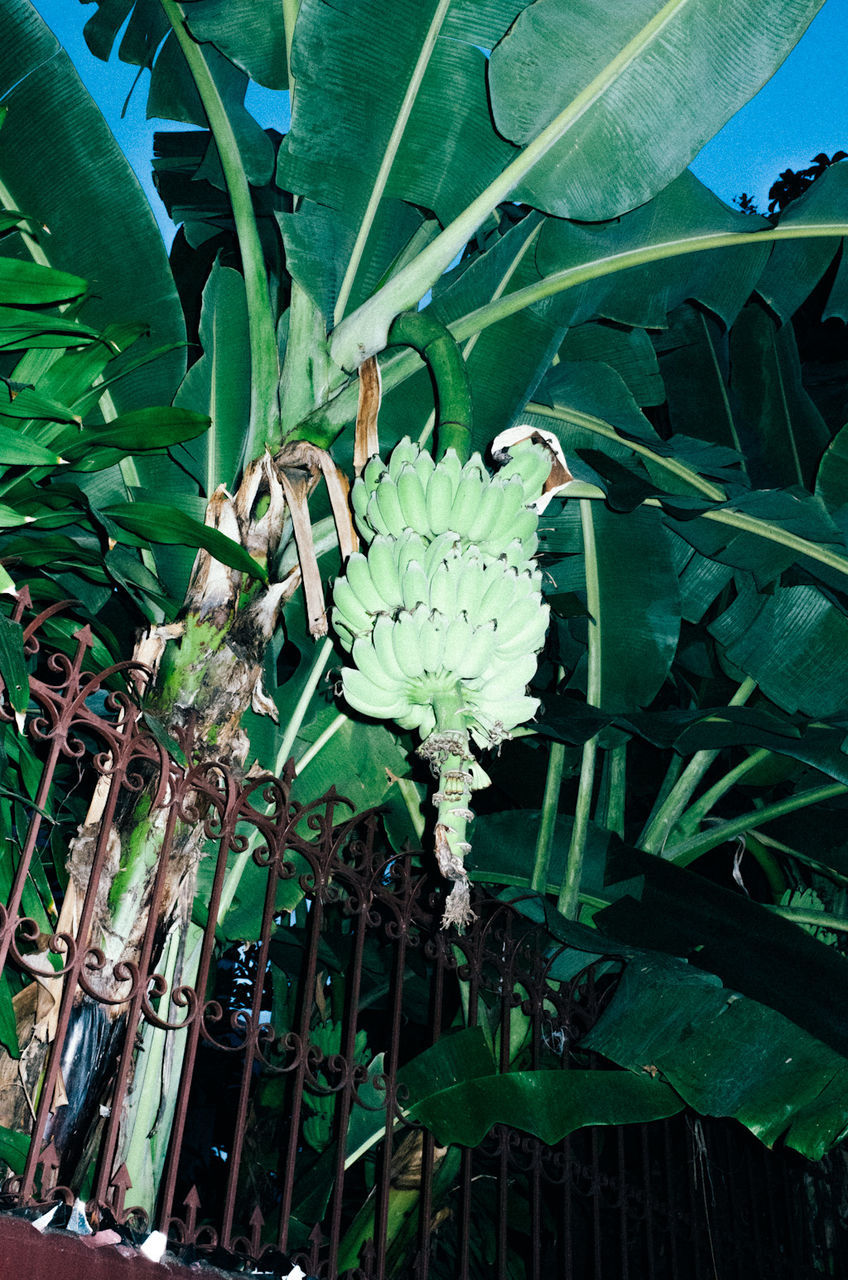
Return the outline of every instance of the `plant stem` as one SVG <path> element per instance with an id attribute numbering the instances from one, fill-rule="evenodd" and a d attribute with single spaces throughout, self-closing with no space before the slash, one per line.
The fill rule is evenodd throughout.
<path id="1" fill-rule="evenodd" d="M 536 892 L 543 893 L 547 892 L 548 872 L 555 828 L 565 756 L 565 744 L 553 740 L 550 745 L 545 787 L 540 816 L 531 884 L 531 888 Z"/>
<path id="2" fill-rule="evenodd" d="M 339 713 L 330 724 L 304 753 L 296 763 L 295 768 L 295 775 L 301 774 L 309 764 L 313 760 L 349 719 L 344 713 Z"/>
<path id="3" fill-rule="evenodd" d="M 277 775 L 281 774 L 288 759 L 293 744 L 302 725 L 306 712 L 332 652 L 333 642 L 330 637 L 325 637 L 318 645 L 309 675 L 284 733 L 276 758 L 275 771 Z"/>
<path id="4" fill-rule="evenodd" d="M 804 791 L 742 816 L 716 825 L 708 831 L 667 848 L 662 856 L 678 865 L 686 866 L 709 850 L 749 830 L 802 808 L 840 796 L 848 793 L 848 785 L 841 783 L 832 783 Z"/>
<path id="5" fill-rule="evenodd" d="M 773 755 L 769 749 L 761 748 L 754 751 L 737 765 L 731 769 L 701 796 L 682 816 L 678 824 L 681 834 L 691 833 L 697 830 L 720 798 L 748 773 Z"/>
<path id="6" fill-rule="evenodd" d="M 564 875 L 558 900 L 558 909 L 567 919 L 576 919 L 579 908 L 579 896 L 594 783 L 597 743 L 597 735 L 584 744 L 571 839 L 567 853 Z M 592 508 L 590 502 L 580 501 L 580 508 L 584 550 L 585 576 L 589 619 L 588 630 L 587 704 L 600 707 L 602 690 L 601 595 Z"/>
<path id="7" fill-rule="evenodd" d="M 440 0 L 422 45 L 383 156 L 356 239 L 339 292 L 334 313 L 334 324 L 338 325 L 343 317 L 372 227 L 422 82 L 428 66 L 441 28 L 449 10 L 452 0 Z"/>
<path id="8" fill-rule="evenodd" d="M 848 235 L 848 222 L 834 222 L 826 224 L 794 224 L 752 232 L 713 232 L 637 247 L 611 254 L 588 263 L 555 272 L 532 284 L 512 292 L 497 301 L 487 303 L 464 316 L 451 327 L 460 341 L 537 303 L 564 291 L 627 269 L 694 253 L 794 239 L 825 238 L 839 239 Z"/>
<path id="9" fill-rule="evenodd" d="M 432 315 L 420 312 L 407 312 L 395 318 L 389 331 L 387 341 L 389 346 L 398 345 L 412 347 L 426 363 L 433 382 L 438 416 L 436 427 L 438 457 L 442 457 L 448 448 L 453 448 L 463 464 L 469 459 L 471 448 L 471 398 L 467 373 L 462 354 L 448 329 Z"/>
<path id="10" fill-rule="evenodd" d="M 711 765 L 719 754 L 719 750 L 702 750 L 696 752 L 682 773 L 665 801 L 651 819 L 640 837 L 639 847 L 648 852 L 655 853 L 661 851 L 668 837 L 683 813 L 693 793 Z M 733 707 L 743 705 L 756 689 L 756 682 L 748 677 L 741 685 L 728 704 Z"/>
<path id="11" fill-rule="evenodd" d="M 848 932 L 848 918 L 820 911 L 788 907 L 771 904 L 763 904 L 770 912 L 801 925 L 810 925 L 820 928 Z"/>
<path id="12" fill-rule="evenodd" d="M 624 837 L 624 828 L 626 789 L 626 762 L 627 744 L 624 742 L 608 749 L 605 753 L 602 781 L 603 811 L 598 819 L 602 825 L 622 838 Z"/>
<path id="13" fill-rule="evenodd" d="M 223 102 L 201 47 L 189 34 L 183 9 L 175 0 L 159 0 L 188 64 L 216 144 L 231 203 L 244 274 L 251 360 L 251 401 L 249 427 L 242 458 L 244 463 L 260 456 L 267 445 L 273 452 L 282 442 L 277 390 L 279 377 L 278 351 L 265 264 L 249 183 L 242 162 L 239 147 Z"/>
<path id="14" fill-rule="evenodd" d="M 726 493 L 718 486 L 704 479 L 690 467 L 673 458 L 664 456 L 640 441 L 620 434 L 612 425 L 604 420 L 571 408 L 561 409 L 530 401 L 526 407 L 527 412 L 582 427 L 598 435 L 624 446 L 662 468 L 688 485 L 696 492 L 721 503 L 726 500 Z"/>
<path id="15" fill-rule="evenodd" d="M 507 198 L 532 167 L 576 125 L 624 72 L 651 45 L 661 39 L 663 30 L 687 0 L 666 0 L 662 7 L 601 71 L 516 157 L 415 259 L 340 324 L 334 332 L 331 349 L 334 360 L 341 367 L 352 372 L 362 360 L 385 348 L 387 330 L 394 316 L 416 305 L 494 209 Z"/>
<path id="16" fill-rule="evenodd" d="M 566 858 L 566 867 L 557 905 L 560 913 L 568 919 L 576 919 L 579 908 L 579 897 L 594 780 L 597 743 L 597 736 L 584 743 L 577 800 L 575 808 L 572 836 Z"/>

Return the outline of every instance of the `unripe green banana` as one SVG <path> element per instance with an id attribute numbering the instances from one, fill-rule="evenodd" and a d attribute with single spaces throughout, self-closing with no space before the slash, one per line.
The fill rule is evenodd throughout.
<path id="1" fill-rule="evenodd" d="M 475 771 L 470 742 L 489 749 L 536 713 L 538 702 L 524 693 L 543 643 L 549 612 L 541 599 L 541 574 L 531 569 L 538 516 L 529 505 L 545 477 L 546 459 L 535 447 L 515 446 L 506 467 L 492 480 L 477 453 L 462 467 L 456 453 L 449 449 L 439 463 L 407 438 L 396 447 L 387 467 L 377 457 L 370 460 L 353 490 L 352 503 L 367 552 L 350 557 L 346 575 L 337 580 L 333 622 L 355 665 L 343 672 L 343 690 L 352 708 L 389 720 L 422 736 L 421 751 L 438 777 L 436 851 L 442 872 L 454 881 L 444 920 L 463 925 L 469 917 L 468 880 L 462 864 L 468 846 L 465 836 Z"/>
<path id="2" fill-rule="evenodd" d="M 413 464 L 419 477 L 423 490 L 426 492 L 429 482 L 435 470 L 436 465 L 430 453 L 423 449 L 419 449 L 419 453 L 417 458 Z"/>
<path id="3" fill-rule="evenodd" d="M 423 567 L 430 543 L 413 530 L 407 530 L 399 539 L 395 540 L 395 558 L 398 572 L 401 582 L 410 564 L 416 563 Z"/>
<path id="4" fill-rule="evenodd" d="M 367 558 L 371 578 L 377 591 L 384 601 L 383 612 L 393 613 L 403 605 L 403 597 L 396 557 L 396 541 L 387 536 L 378 534 L 370 545 Z"/>
<path id="5" fill-rule="evenodd" d="M 386 604 L 382 595 L 374 584 L 368 559 L 361 552 L 355 552 L 348 559 L 345 566 L 345 577 L 351 588 L 367 613 L 372 615 L 386 610 Z"/>
<path id="6" fill-rule="evenodd" d="M 369 497 L 366 512 L 366 523 L 371 532 L 372 540 L 375 535 L 393 536 L 380 511 L 377 499 L 377 492 L 372 492 Z"/>
<path id="7" fill-rule="evenodd" d="M 396 698 L 404 695 L 405 691 L 399 679 L 386 669 L 375 649 L 372 636 L 357 638 L 351 650 L 351 656 L 357 668 L 362 672 L 365 677 L 387 693 L 392 693 Z"/>
<path id="8" fill-rule="evenodd" d="M 373 627 L 373 619 L 367 612 L 346 578 L 339 578 L 334 585 L 334 606 L 331 619 L 337 630 L 341 624 L 352 637 L 368 635 Z"/>
<path id="9" fill-rule="evenodd" d="M 533 502 L 538 498 L 551 470 L 551 456 L 543 445 L 538 445 L 527 439 L 509 447 L 509 461 L 498 471 L 498 478 L 505 480 L 517 477 L 522 482 L 525 503 Z"/>
<path id="10" fill-rule="evenodd" d="M 351 503 L 358 532 L 364 542 L 369 543 L 374 535 L 374 531 L 367 519 L 367 510 L 370 492 L 360 477 L 354 483 L 351 490 Z"/>
<path id="11" fill-rule="evenodd" d="M 419 628 L 419 642 L 426 671 L 436 674 L 442 669 L 445 658 L 445 650 L 446 630 L 439 615 L 425 606 L 420 606 L 415 612 Z"/>
<path id="12" fill-rule="evenodd" d="M 372 633 L 372 640 L 374 649 L 381 665 L 388 677 L 396 681 L 401 688 L 405 688 L 406 682 L 406 675 L 396 659 L 392 636 L 396 623 L 388 617 L 382 616 L 376 619 Z"/>
<path id="13" fill-rule="evenodd" d="M 429 523 L 425 491 L 417 469 L 412 465 L 408 464 L 401 468 L 396 482 L 398 498 L 406 528 L 413 529 L 427 539 L 431 539 L 433 531 Z"/>
<path id="14" fill-rule="evenodd" d="M 387 535 L 397 538 L 403 534 L 408 527 L 401 506 L 395 482 L 388 477 L 384 477 L 375 492 L 376 503 L 386 528 Z"/>
<path id="15" fill-rule="evenodd" d="M 428 481 L 426 492 L 427 519 L 433 535 L 441 534 L 451 528 L 450 518 L 457 482 L 451 475 L 443 460 L 434 470 Z"/>
<path id="16" fill-rule="evenodd" d="M 406 677 L 412 680 L 420 679 L 424 674 L 425 668 L 422 650 L 419 640 L 419 629 L 411 613 L 403 610 L 398 616 L 392 628 L 392 642 L 396 661 Z"/>
<path id="17" fill-rule="evenodd" d="M 384 719 L 392 719 L 408 713 L 408 700 L 401 694 L 390 692 L 376 685 L 364 675 L 362 671 L 354 667 L 345 667 L 342 673 L 342 682 L 344 695 L 350 706 L 368 716 Z"/>
<path id="18" fill-rule="evenodd" d="M 503 492 L 499 486 L 490 481 L 484 488 L 474 517 L 468 527 L 465 537 L 469 543 L 484 547 L 491 536 L 494 530 L 502 528 Z"/>
<path id="19" fill-rule="evenodd" d="M 469 529 L 477 514 L 485 487 L 485 482 L 476 467 L 469 470 L 466 466 L 456 491 L 450 514 L 450 520 L 448 528 L 462 538 L 467 538 Z"/>
<path id="20" fill-rule="evenodd" d="M 389 460 L 388 473 L 392 479 L 396 482 L 402 468 L 406 465 L 417 463 L 421 453 L 420 447 L 407 436 L 402 439 L 393 449 Z"/>
<path id="21" fill-rule="evenodd" d="M 420 605 L 425 605 L 429 602 L 430 586 L 428 578 L 420 564 L 414 561 L 407 566 L 401 578 L 401 584 L 403 595 L 403 607 L 408 610 L 413 610 Z"/>

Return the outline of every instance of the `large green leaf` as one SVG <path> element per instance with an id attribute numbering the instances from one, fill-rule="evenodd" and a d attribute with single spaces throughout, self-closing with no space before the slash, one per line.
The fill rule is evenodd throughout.
<path id="1" fill-rule="evenodd" d="M 729 326 L 753 290 L 770 254 L 769 244 L 740 246 L 679 257 L 661 257 L 644 265 L 607 273 L 605 264 L 614 269 L 616 257 L 637 249 L 646 250 L 651 246 L 672 246 L 691 238 L 741 232 L 748 234 L 769 228 L 766 220 L 745 215 L 723 203 L 687 170 L 645 205 L 614 221 L 587 225 L 559 219 L 546 220 L 537 251 L 537 264 L 542 277 L 582 268 L 597 274 L 588 299 L 592 312 L 624 325 L 665 328 L 667 313 L 689 298 L 701 302 Z M 548 306 L 570 305 L 567 298 L 559 304 L 554 296 Z"/>
<path id="2" fill-rule="evenodd" d="M 277 182 L 284 188 L 334 210 L 333 232 L 338 260 L 326 262 L 337 320 L 345 310 L 383 197 L 401 197 L 435 212 L 442 222 L 448 221 L 504 167 L 514 150 L 500 139 L 491 124 L 485 90 L 486 59 L 480 50 L 461 38 L 464 13 L 473 16 L 474 6 L 463 0 L 451 5 L 449 0 L 366 0 L 329 6 L 318 0 L 302 0 L 295 33 L 291 64 L 297 84 L 291 127 L 279 156 Z M 453 20 L 447 40 L 443 27 L 449 9 Z"/>
<path id="3" fill-rule="evenodd" d="M 85 469 L 94 469 L 98 462 L 96 455 L 102 451 L 109 455 L 116 454 L 115 461 L 133 453 L 159 449 L 195 438 L 206 430 L 210 421 L 205 415 L 188 409 L 165 406 L 164 407 L 133 410 L 103 425 L 65 433 L 55 441 L 66 459 Z M 100 460 L 99 465 L 111 465 Z"/>
<path id="4" fill-rule="evenodd" d="M 516 144 L 527 144 L 570 103 L 580 99 L 582 110 L 568 131 L 521 184 L 516 197 L 560 215 L 589 220 L 614 216 L 645 202 L 681 172 L 700 149 L 776 70 L 822 5 L 823 0 L 625 0 L 537 0 L 520 15 L 492 55 L 489 76 L 496 125 L 500 132 Z"/>
<path id="5" fill-rule="evenodd" d="M 709 627 L 731 667 L 755 679 L 767 696 L 791 714 L 799 710 L 811 716 L 828 717 L 848 705 L 848 664 L 844 661 L 848 648 L 848 616 L 822 591 L 811 585 L 777 587 L 768 597 L 750 590 L 741 591 L 733 605 Z"/>
<path id="6" fill-rule="evenodd" d="M 493 1125 L 499 1123 L 526 1131 L 553 1146 L 575 1130 L 588 1125 L 640 1123 L 669 1117 L 683 1109 L 683 1101 L 666 1083 L 649 1075 L 607 1070 L 559 1069 L 497 1073 L 490 1051 L 487 1055 L 482 1031 L 476 1027 L 442 1039 L 405 1068 L 400 1076 L 410 1092 L 408 1114 L 431 1129 L 439 1143 L 478 1146 Z"/>
<path id="7" fill-rule="evenodd" d="M 609 713 L 646 705 L 656 694 L 667 676 L 675 652 L 680 624 L 680 599 L 677 575 L 672 562 L 671 547 L 659 512 L 646 508 L 627 515 L 617 514 L 599 503 L 592 503 L 589 515 L 594 529 L 594 546 L 588 558 L 581 553 L 573 558 L 574 572 L 594 577 L 595 589 L 590 596 L 599 600 L 599 616 L 595 618 L 598 660 L 600 667 L 600 706 Z M 556 525 L 556 516 L 544 519 L 547 539 Z"/>
<path id="8" fill-rule="evenodd" d="M 11 258 L 7 259 L 0 258 L 0 303 L 7 305 L 48 305 L 68 302 L 79 298 L 86 292 L 87 282 L 79 277 L 66 272 L 56 270 L 39 263 Z"/>
<path id="9" fill-rule="evenodd" d="M 157 502 L 139 501 L 124 503 L 102 508 L 99 513 L 124 531 L 139 539 L 205 549 L 221 562 L 261 579 L 267 578 L 266 572 L 241 545 L 212 527 L 208 526 L 178 510 Z"/>
<path id="10" fill-rule="evenodd" d="M 14 465 L 35 466 L 41 465 L 56 466 L 61 458 L 54 450 L 49 449 L 12 428 L 0 424 L 0 466 Z"/>
<path id="11" fill-rule="evenodd" d="M 605 322 L 589 322 L 570 329 L 559 351 L 560 361 L 600 363 L 612 368 L 620 377 L 639 406 L 652 406 L 662 404 L 667 398 L 653 345 L 647 331 L 641 328 L 624 328 Z"/>
<path id="12" fill-rule="evenodd" d="M 778 326 L 762 307 L 752 304 L 745 308 L 733 327 L 730 337 L 731 385 L 738 410 L 736 427 L 747 458 L 747 466 L 753 482 L 765 487 L 800 484 L 811 488 L 819 459 L 829 440 L 829 434 L 822 418 L 802 384 L 800 362 L 791 325 Z"/>
<path id="13" fill-rule="evenodd" d="M 848 501 L 848 426 L 844 426 L 830 444 L 822 457 L 816 478 L 816 494 L 834 511 L 844 508 Z"/>
<path id="14" fill-rule="evenodd" d="M 288 87 L 282 10 L 278 0 L 203 0 L 202 3 L 189 3 L 186 7 L 189 30 L 197 40 L 213 43 L 217 49 L 258 83 L 270 89 L 284 89 Z"/>
<path id="15" fill-rule="evenodd" d="M 235 271 L 215 263 L 204 291 L 199 335 L 203 354 L 189 370 L 177 394 L 176 404 L 209 415 L 210 429 L 175 453 L 180 466 L 190 471 L 197 481 L 201 492 L 210 498 L 220 483 L 232 488 L 236 478 L 249 417 L 250 395 L 250 362 L 243 278 Z M 142 465 L 141 474 L 144 479 L 147 473 Z"/>
<path id="16" fill-rule="evenodd" d="M 158 227 L 134 174 L 66 55 L 28 0 L 10 0 L 3 8 L 3 39 L 0 43 L 0 93 L 10 111 L 3 130 L 3 152 L 0 168 L 3 200 L 25 209 L 50 231 L 40 234 L 35 250 L 37 261 L 84 276 L 91 293 L 83 314 L 88 325 L 101 326 L 116 319 L 137 320 L 150 329 L 150 349 L 185 340 L 182 313 Z M 161 357 L 142 374 L 129 377 L 116 394 L 122 408 L 157 400 L 165 403 L 173 394 L 183 361 L 181 353 L 174 351 Z M 18 235 L 3 240 L 3 253 L 26 260 L 33 254 Z"/>
<path id="17" fill-rule="evenodd" d="M 654 342 L 667 391 L 668 412 L 673 431 L 740 449 L 740 443 L 733 411 L 729 386 L 729 355 L 726 331 L 714 317 L 700 308 L 685 304 L 669 315 L 669 328 L 655 336 Z"/>
<path id="18" fill-rule="evenodd" d="M 813 1160 L 819 1158 L 840 1139 L 848 1126 L 848 1061 L 776 1012 L 724 987 L 680 962 L 648 961 L 628 965 L 614 1000 L 583 1043 L 635 1073 L 654 1072 L 701 1114 L 735 1117 L 769 1146 L 780 1140 Z"/>
<path id="19" fill-rule="evenodd" d="M 770 261 L 757 285 L 757 292 L 784 322 L 791 317 L 822 277 L 839 249 L 841 242 L 838 237 L 787 241 L 776 245 Z M 780 217 L 779 226 L 815 221 L 839 221 L 844 214 L 848 200 L 848 165 L 839 163 L 830 167 L 798 198 L 790 202 Z"/>

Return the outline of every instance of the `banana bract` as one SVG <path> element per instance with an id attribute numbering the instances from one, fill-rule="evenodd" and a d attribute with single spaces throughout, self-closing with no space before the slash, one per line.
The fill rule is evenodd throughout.
<path id="1" fill-rule="evenodd" d="M 353 487 L 351 501 L 366 552 L 352 555 L 335 587 L 331 621 L 353 664 L 342 671 L 343 694 L 351 707 L 367 715 L 391 720 L 421 736 L 420 752 L 437 776 L 435 844 L 440 869 L 453 883 L 442 924 L 463 927 L 471 917 L 468 877 L 464 865 L 471 792 L 482 773 L 473 763 L 472 742 L 480 749 L 492 748 L 534 715 L 539 701 L 525 694 L 546 634 L 549 610 L 541 598 L 541 575 L 535 567 L 537 513 L 530 504 L 539 496 L 551 466 L 545 450 L 525 440 L 511 449 L 508 462 L 492 478 L 478 453 L 463 465 L 452 449 L 436 464 L 431 455 L 406 439 L 396 446 L 387 465 L 375 455 Z"/>

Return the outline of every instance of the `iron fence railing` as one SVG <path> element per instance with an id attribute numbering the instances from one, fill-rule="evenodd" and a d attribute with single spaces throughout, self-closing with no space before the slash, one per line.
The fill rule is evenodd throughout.
<path id="1" fill-rule="evenodd" d="M 19 602 L 32 673 L 26 731 L 31 748 L 32 799 L 16 801 L 26 829 L 1 852 L 0 974 L 17 1023 L 18 1051 L 0 1059 L 0 1125 L 15 1116 L 21 1139 L 8 1138 L 4 1203 L 19 1208 L 83 1195 L 91 1214 L 137 1230 L 160 1228 L 175 1251 L 233 1265 L 246 1258 L 285 1275 L 292 1258 L 311 1274 L 330 1278 L 355 1269 L 363 1277 L 670 1278 L 844 1275 L 848 1181 L 840 1152 L 816 1166 L 763 1148 L 738 1127 L 688 1116 L 647 1126 L 584 1128 L 553 1148 L 501 1124 L 476 1148 L 443 1147 L 405 1112 L 404 1067 L 458 1025 L 487 1026 L 503 1070 L 519 1045 L 527 1066 L 568 1071 L 573 1065 L 604 1067 L 579 1047 L 617 982 L 615 967 L 564 966 L 539 927 L 509 904 L 478 894 L 476 921 L 463 937 L 439 929 L 443 891 L 417 854 L 392 851 L 375 813 L 358 814 L 333 790 L 307 806 L 294 800 L 292 768 L 280 778 L 240 776 L 217 761 L 198 760 L 184 738 L 179 762 L 142 710 L 136 691 L 145 673 L 133 662 L 91 671 L 91 634 L 83 627 L 64 653 L 41 644 L 59 605 L 28 622 Z M 122 808 L 143 802 L 158 813 L 154 877 L 136 961 L 110 963 L 97 932 L 110 859 L 110 824 Z M 56 830 L 50 789 L 69 766 L 76 770 L 74 786 L 98 797 L 91 830 L 88 883 L 63 882 L 61 859 L 46 856 Z M 198 898 L 165 924 L 157 907 L 176 830 L 201 825 L 205 841 Z M 0 716 L 11 727 L 15 713 L 5 704 Z"/>

